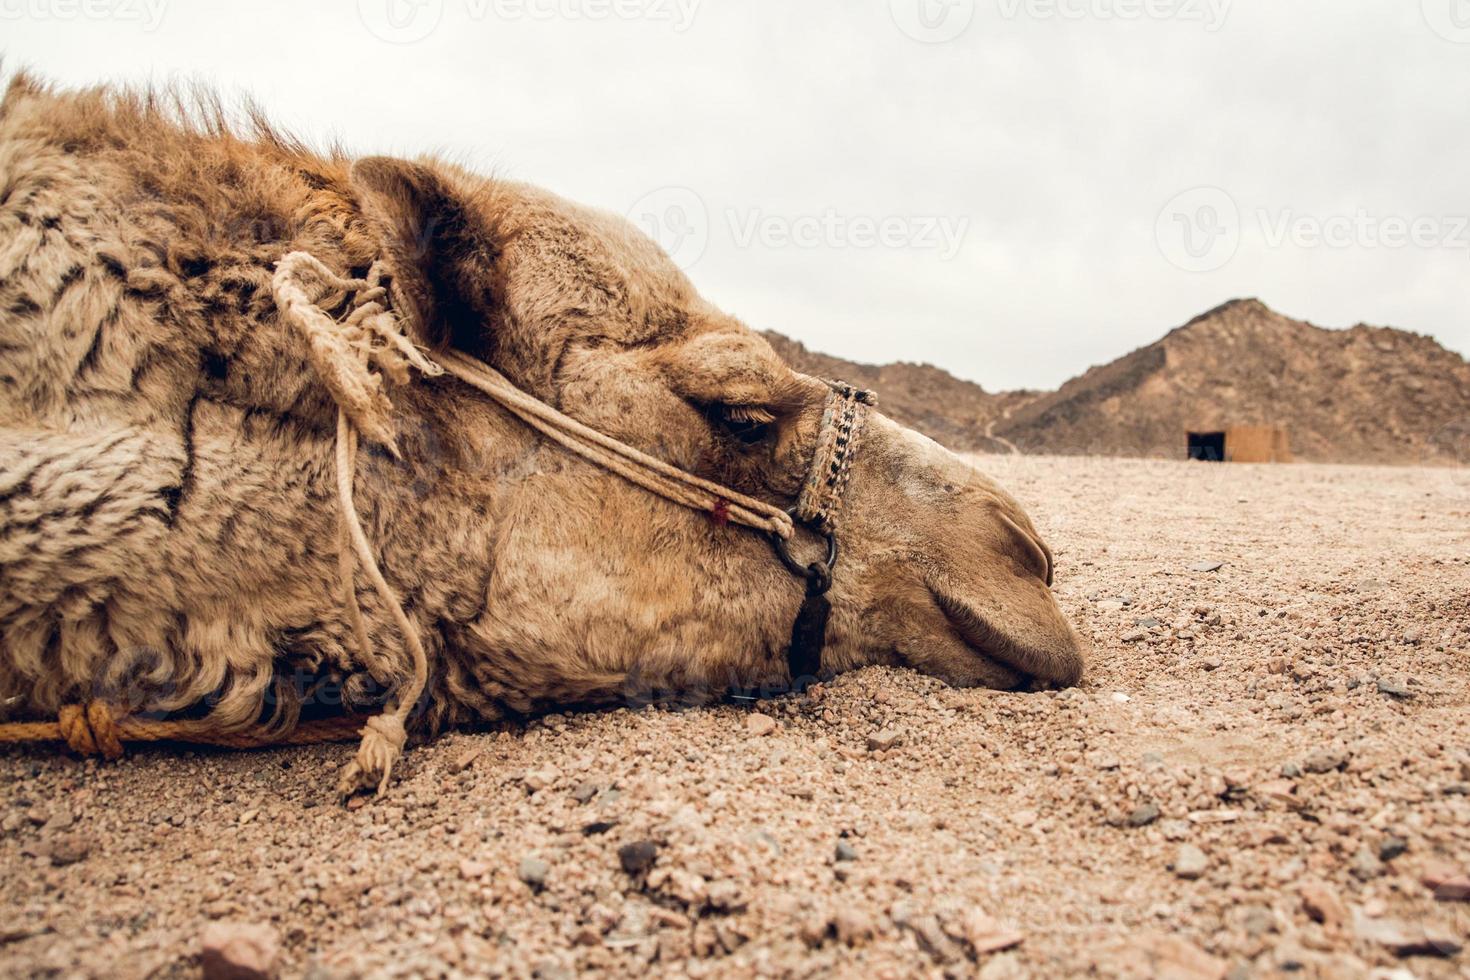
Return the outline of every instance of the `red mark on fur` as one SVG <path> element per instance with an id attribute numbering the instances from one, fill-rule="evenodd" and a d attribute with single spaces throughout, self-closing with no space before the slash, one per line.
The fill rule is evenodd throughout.
<path id="1" fill-rule="evenodd" d="M 728 525 L 730 518 L 730 505 L 728 501 L 722 498 L 717 500 L 710 512 L 710 518 L 712 522 L 718 526 L 724 527 Z"/>

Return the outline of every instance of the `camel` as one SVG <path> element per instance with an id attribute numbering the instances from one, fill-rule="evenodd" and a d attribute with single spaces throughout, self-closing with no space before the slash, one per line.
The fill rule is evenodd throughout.
<path id="1" fill-rule="evenodd" d="M 384 785 L 406 729 L 425 732 L 561 707 L 624 704 L 650 698 L 716 699 L 733 688 L 774 690 L 874 663 L 910 667 L 958 685 L 1011 689 L 1030 682 L 1076 683 L 1086 650 L 1052 594 L 1053 555 L 1017 502 L 971 463 L 885 418 L 862 391 L 793 372 L 748 326 L 707 302 L 657 245 L 621 217 L 443 162 L 316 152 L 256 115 L 240 126 L 215 98 L 109 88 L 61 92 L 21 73 L 0 103 L 0 699 L 11 717 L 47 717 L 69 705 L 108 701 L 140 714 L 201 717 L 222 732 L 262 727 L 283 734 L 325 705 L 366 718 L 367 731 L 343 787 Z"/>

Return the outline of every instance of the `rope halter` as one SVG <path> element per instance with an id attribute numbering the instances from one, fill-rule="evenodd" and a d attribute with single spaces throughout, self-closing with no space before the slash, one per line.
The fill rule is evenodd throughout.
<path id="1" fill-rule="evenodd" d="M 666 500 L 770 535 L 784 564 L 807 581 L 807 596 L 795 623 L 788 658 L 793 682 L 819 669 L 828 609 L 826 597 L 837 556 L 836 534 L 852 459 L 872 393 L 831 381 L 813 461 L 794 508 L 785 510 L 672 465 L 580 423 L 518 388 L 488 364 L 454 351 L 442 352 L 436 364 L 409 340 L 390 304 L 389 273 L 380 261 L 361 279 L 338 276 L 310 253 L 295 251 L 277 262 L 272 291 L 281 314 L 305 340 L 309 364 L 337 404 L 336 484 L 339 506 L 338 550 L 341 599 L 366 666 L 376 679 L 398 681 L 392 707 L 367 721 L 357 755 L 344 770 L 338 788 L 343 797 L 374 785 L 381 796 L 406 741 L 405 721 L 427 685 L 427 658 L 418 634 L 404 613 L 402 602 L 382 574 L 355 508 L 353 488 L 359 433 L 398 455 L 393 409 L 386 387 L 408 382 L 411 369 L 432 377 L 446 372 L 483 393 L 535 431 L 582 458 Z M 355 576 L 365 574 L 395 622 L 412 663 L 406 680 L 398 664 L 375 654 L 356 597 Z M 803 566 L 786 549 L 799 522 L 827 539 L 827 561 Z M 349 311 L 339 320 L 327 312 L 346 304 Z"/>

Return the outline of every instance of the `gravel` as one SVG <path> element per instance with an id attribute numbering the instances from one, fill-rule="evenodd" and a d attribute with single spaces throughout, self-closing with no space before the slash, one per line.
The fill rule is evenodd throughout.
<path id="1" fill-rule="evenodd" d="M 870 668 L 752 710 L 738 705 L 551 715 L 505 731 L 451 734 L 408 752 L 387 797 L 344 811 L 330 792 L 350 745 L 312 746 L 245 753 L 145 746 L 115 763 L 82 762 L 45 748 L 0 751 L 0 975 L 197 978 L 210 925 L 261 925 L 274 931 L 281 977 L 857 976 L 1124 977 L 1373 976 L 1464 977 L 1470 914 L 1470 736 L 1470 471 L 1389 468 L 1216 466 L 1154 461 L 989 457 L 981 463 L 1023 500 L 1057 555 L 1057 596 L 1096 650 L 1087 680 L 1077 690 L 1009 693 L 955 690 L 904 669 Z M 1197 878 L 1178 877 L 1187 848 L 1206 858 Z M 1136 643 L 1121 640 L 1137 618 L 1157 621 Z M 756 738 L 748 728 L 757 714 L 774 725 Z M 1222 566 L 1208 575 L 1187 569 L 1205 558 Z M 1305 766 L 1324 751 L 1336 765 Z"/>

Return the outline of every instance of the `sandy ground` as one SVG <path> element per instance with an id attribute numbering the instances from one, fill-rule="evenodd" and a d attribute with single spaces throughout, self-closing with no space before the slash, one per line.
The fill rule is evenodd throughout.
<path id="1" fill-rule="evenodd" d="M 1470 471 L 1299 466 L 1268 468 L 1130 461 L 987 457 L 982 462 L 1025 502 L 1059 556 L 1058 593 L 1096 651 L 1081 689 L 1028 695 L 954 690 L 908 672 L 871 669 L 759 709 L 777 721 L 771 734 L 741 706 L 548 717 L 517 733 L 457 734 L 412 751 L 389 800 L 346 811 L 328 797 L 346 745 L 238 754 L 158 749 L 101 767 L 41 749 L 0 754 L 0 972 L 12 976 L 193 976 L 201 970 L 201 934 L 210 923 L 256 923 L 275 931 L 284 976 L 626 975 L 1065 976 L 1470 976 L 1470 902 L 1437 899 L 1425 877 L 1449 900 L 1470 856 Z"/>

